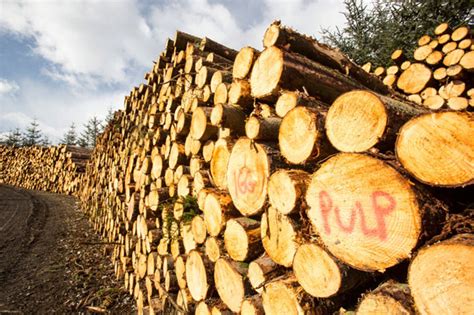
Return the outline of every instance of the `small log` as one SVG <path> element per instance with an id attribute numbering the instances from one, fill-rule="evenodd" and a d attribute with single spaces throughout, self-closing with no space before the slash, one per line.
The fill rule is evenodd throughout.
<path id="1" fill-rule="evenodd" d="M 199 47 L 201 51 L 205 51 L 214 53 L 223 57 L 229 60 L 234 61 L 238 53 L 238 51 L 234 50 L 214 41 L 208 37 L 204 37 L 201 42 Z"/>
<path id="2" fill-rule="evenodd" d="M 243 301 L 248 290 L 245 286 L 243 278 L 247 273 L 247 268 L 245 264 L 236 262 L 225 258 L 219 258 L 216 262 L 214 268 L 214 280 L 217 291 L 222 300 L 229 308 L 232 312 L 239 312 Z"/>
<path id="3" fill-rule="evenodd" d="M 300 170 L 291 170 L 281 169 L 272 174 L 269 180 L 268 189 L 268 193 L 270 204 L 281 213 L 287 215 L 293 212 L 299 211 L 303 201 L 308 184 L 310 180 L 310 175 L 304 171 Z"/>
<path id="4" fill-rule="evenodd" d="M 245 261 L 253 259 L 259 256 L 263 250 L 260 235 L 260 222 L 247 218 L 244 217 L 240 218 L 230 219 L 226 224 L 226 228 L 224 234 L 224 242 L 227 252 L 232 259 L 236 261 Z"/>
<path id="5" fill-rule="evenodd" d="M 189 254 L 186 260 L 186 282 L 192 297 L 196 301 L 200 301 L 205 299 L 207 295 L 209 288 L 212 284 L 212 277 L 210 274 L 210 269 L 211 265 L 205 257 L 201 256 L 201 254 L 195 250 L 192 250 Z"/>
<path id="6" fill-rule="evenodd" d="M 413 298 L 411 297 L 408 285 L 399 283 L 392 280 L 386 282 L 381 284 L 374 290 L 364 295 L 357 308 L 356 315 L 382 314 L 407 314 L 412 315 L 416 314 Z"/>
<path id="7" fill-rule="evenodd" d="M 272 278 L 276 277 L 282 269 L 281 266 L 276 263 L 272 260 L 269 255 L 265 253 L 257 259 L 253 261 L 249 264 L 248 274 L 247 276 L 251 285 L 252 285 L 253 289 L 259 293 L 262 293 L 265 283 Z"/>
<path id="8" fill-rule="evenodd" d="M 292 267 L 293 259 L 300 242 L 298 235 L 299 226 L 298 223 L 289 217 L 281 214 L 273 207 L 269 207 L 266 212 L 262 215 L 261 226 L 261 235 L 262 243 L 266 252 L 271 258 L 276 263 L 286 267 Z"/>
<path id="9" fill-rule="evenodd" d="M 315 297 L 320 298 L 327 298 L 336 295 L 354 288 L 363 283 L 368 279 L 368 274 L 355 270 L 342 263 L 333 257 L 322 248 L 316 244 L 312 243 L 307 243 L 300 246 L 296 252 L 293 263 L 293 270 L 298 282 L 306 292 Z"/>
<path id="10" fill-rule="evenodd" d="M 407 121 L 414 116 L 426 112 L 423 108 L 389 98 L 377 95 L 367 91 L 361 90 L 357 91 L 352 91 L 344 94 L 334 101 L 327 114 L 325 127 L 327 136 L 332 145 L 337 149 L 344 152 L 360 152 L 365 151 L 375 146 L 382 149 L 391 148 L 396 138 L 399 128 Z M 356 134 L 353 130 L 357 130 Z"/>
<path id="11" fill-rule="evenodd" d="M 278 137 L 278 133 L 282 119 L 278 117 L 260 118 L 254 115 L 249 118 L 245 124 L 245 133 L 248 138 L 254 140 L 264 140 L 262 141 L 276 140 Z"/>
<path id="12" fill-rule="evenodd" d="M 234 62 L 233 66 L 233 70 L 232 74 L 234 79 L 244 79 L 250 75 L 252 67 L 260 52 L 249 46 L 248 46 L 241 49 L 237 55 Z"/>

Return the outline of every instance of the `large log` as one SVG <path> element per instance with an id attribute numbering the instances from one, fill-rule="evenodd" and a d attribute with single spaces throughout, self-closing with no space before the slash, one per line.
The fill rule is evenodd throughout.
<path id="1" fill-rule="evenodd" d="M 410 257 L 413 250 L 424 236 L 436 234 L 440 223 L 445 219 L 446 211 L 445 206 L 432 197 L 423 194 L 393 168 L 380 160 L 366 155 L 356 154 L 340 153 L 325 161 L 313 175 L 306 194 L 306 200 L 309 206 L 307 214 L 321 241 L 334 256 L 343 262 L 357 269 L 365 271 L 382 271 Z"/>
<path id="2" fill-rule="evenodd" d="M 256 61 L 253 67 L 250 80 L 252 97 L 263 99 L 271 99 L 276 100 L 280 89 L 296 90 L 303 89 L 307 91 L 310 95 L 320 97 L 323 101 L 330 102 L 334 101 L 340 94 L 356 89 L 362 89 L 363 85 L 347 77 L 336 71 L 308 59 L 302 56 L 272 46 L 265 49 Z"/>
<path id="3" fill-rule="evenodd" d="M 358 90 L 345 93 L 336 99 L 329 109 L 327 116 L 325 125 L 328 138 L 332 145 L 339 150 L 345 152 L 363 152 L 377 145 L 382 148 L 387 149 L 392 148 L 399 129 L 403 123 L 415 116 L 426 112 L 421 108 L 386 97 L 381 96 L 365 90 Z"/>
<path id="4" fill-rule="evenodd" d="M 368 88 L 383 94 L 390 94 L 389 89 L 379 80 L 374 76 L 365 71 L 339 51 L 319 42 L 315 39 L 299 33 L 287 27 L 281 25 L 280 21 L 275 21 L 267 29 L 264 36 L 263 43 L 264 47 L 277 46 L 303 55 L 330 68 L 336 69 L 343 74 L 354 78 Z"/>
<path id="5" fill-rule="evenodd" d="M 396 144 L 396 156 L 405 169 L 420 181 L 430 185 L 439 186 L 456 187 L 470 185 L 474 183 L 474 132 L 474 114 L 467 112 L 442 112 L 423 115 L 409 121 L 400 129 Z"/>
<path id="6" fill-rule="evenodd" d="M 474 238 L 472 234 L 461 234 L 451 238 L 420 250 L 410 265 L 408 275 L 408 283 L 415 302 L 416 310 L 422 314 L 469 314 L 474 308 L 474 301 L 471 296 L 474 286 L 474 281 L 472 269 L 472 262 L 474 258 Z"/>

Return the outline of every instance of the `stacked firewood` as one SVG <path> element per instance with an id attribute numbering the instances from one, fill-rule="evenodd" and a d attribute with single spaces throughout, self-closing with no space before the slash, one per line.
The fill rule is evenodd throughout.
<path id="1" fill-rule="evenodd" d="M 29 189 L 44 190 L 60 193 L 71 194 L 76 194 L 82 181 L 82 177 L 85 172 L 86 163 L 90 159 L 91 153 L 90 149 L 72 146 L 61 145 L 54 147 L 43 147 L 39 146 L 23 147 L 18 148 L 6 146 L 0 146 L 0 183 L 5 183 Z"/>
<path id="2" fill-rule="evenodd" d="M 377 67 L 373 70 L 373 74 L 381 78 L 386 85 L 397 89 L 407 94 L 408 99 L 422 105 L 431 110 L 447 109 L 456 110 L 464 110 L 468 108 L 474 108 L 474 88 L 471 74 L 474 70 L 474 43 L 471 38 L 472 34 L 469 26 L 462 25 L 451 31 L 448 23 L 442 23 L 435 28 L 432 35 L 424 35 L 418 41 L 418 46 L 414 51 L 413 56 L 406 56 L 403 51 L 399 49 L 394 51 L 391 56 L 393 64 L 387 68 Z M 370 72 L 372 66 L 370 62 L 362 66 L 365 70 Z"/>
<path id="3" fill-rule="evenodd" d="M 433 112 L 407 100 L 337 51 L 275 22 L 265 31 L 263 52 L 247 46 L 238 52 L 206 38 L 201 39 L 179 31 L 145 76 L 146 82 L 133 90 L 125 99 L 125 110 L 118 113 L 99 141 L 87 170 L 82 195 L 83 204 L 95 226 L 109 241 L 118 243 L 112 254 L 117 276 L 123 278 L 125 287 L 136 298 L 139 312 L 162 313 L 173 309 L 180 313 L 213 314 L 225 313 L 270 314 L 328 313 L 349 308 L 360 314 L 466 312 L 474 308 L 468 293 L 474 287 L 468 271 L 469 260 L 474 258 L 471 215 L 459 214 L 469 199 L 468 190 L 474 182 L 474 116 L 468 112 Z"/>
<path id="4" fill-rule="evenodd" d="M 470 294 L 474 286 L 471 267 L 474 257 L 473 214 L 465 210 L 473 200 L 474 164 L 474 115 L 467 111 L 436 112 L 406 99 L 406 94 L 392 89 L 376 77 L 355 64 L 340 52 L 275 22 L 265 32 L 262 52 L 249 46 L 237 51 L 209 39 L 178 32 L 155 61 L 145 80 L 125 97 L 124 110 L 118 111 L 98 140 L 78 192 L 85 210 L 94 226 L 114 247 L 111 256 L 117 276 L 136 300 L 138 313 L 253 314 L 330 314 L 347 310 L 362 314 L 468 314 L 474 307 Z"/>

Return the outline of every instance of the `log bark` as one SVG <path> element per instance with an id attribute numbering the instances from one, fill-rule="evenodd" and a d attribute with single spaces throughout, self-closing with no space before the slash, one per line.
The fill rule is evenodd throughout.
<path id="1" fill-rule="evenodd" d="M 254 140 L 269 141 L 273 141 L 277 139 L 280 126 L 282 119 L 278 117 L 261 118 L 255 115 L 250 116 L 245 124 L 245 133 L 248 138 Z"/>
<path id="2" fill-rule="evenodd" d="M 204 37 L 201 42 L 200 45 L 200 50 L 214 53 L 223 57 L 231 61 L 234 61 L 238 53 L 238 51 L 234 50 L 214 41 L 208 37 Z"/>

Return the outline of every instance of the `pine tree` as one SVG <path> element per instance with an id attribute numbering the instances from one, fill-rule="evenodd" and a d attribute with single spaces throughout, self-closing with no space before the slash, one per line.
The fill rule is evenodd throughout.
<path id="1" fill-rule="evenodd" d="M 342 30 L 337 27 L 335 31 L 323 30 L 324 40 L 344 52 L 356 62 L 362 64 L 369 61 L 376 65 L 386 66 L 390 64 L 390 54 L 397 49 L 402 49 L 408 57 L 412 54 L 418 39 L 425 34 L 430 34 L 439 23 L 447 22 L 453 27 L 463 24 L 468 23 L 474 9 L 472 0 L 383 0 L 375 1 L 371 10 L 366 6 L 362 0 L 344 0 L 346 11 L 344 13 L 346 24 Z"/>
<path id="2" fill-rule="evenodd" d="M 97 136 L 101 133 L 103 128 L 102 125 L 101 121 L 95 116 L 88 120 L 88 122 L 84 125 L 84 129 L 80 136 L 78 144 L 83 147 L 94 147 L 96 144 L 96 140 Z"/>
<path id="3" fill-rule="evenodd" d="M 39 124 L 36 119 L 34 119 L 26 130 L 24 134 L 23 139 L 22 141 L 24 146 L 31 146 L 38 145 L 41 143 L 42 133 L 40 129 L 39 128 Z"/>
<path id="4" fill-rule="evenodd" d="M 5 141 L 6 145 L 11 146 L 20 146 L 22 143 L 22 136 L 21 132 L 19 128 L 15 128 L 15 129 L 10 131 L 7 135 Z"/>
<path id="5" fill-rule="evenodd" d="M 48 138 L 45 134 L 40 141 L 40 145 L 43 146 L 50 146 L 51 144 L 51 140 L 50 142 L 49 136 Z"/>
<path id="6" fill-rule="evenodd" d="M 113 107 L 109 107 L 105 120 L 105 124 L 107 125 L 113 120 L 115 112 L 112 108 Z"/>
<path id="7" fill-rule="evenodd" d="M 77 137 L 76 128 L 74 123 L 73 122 L 70 126 L 69 130 L 65 133 L 63 137 L 60 141 L 61 144 L 72 145 L 77 145 L 78 141 Z"/>

